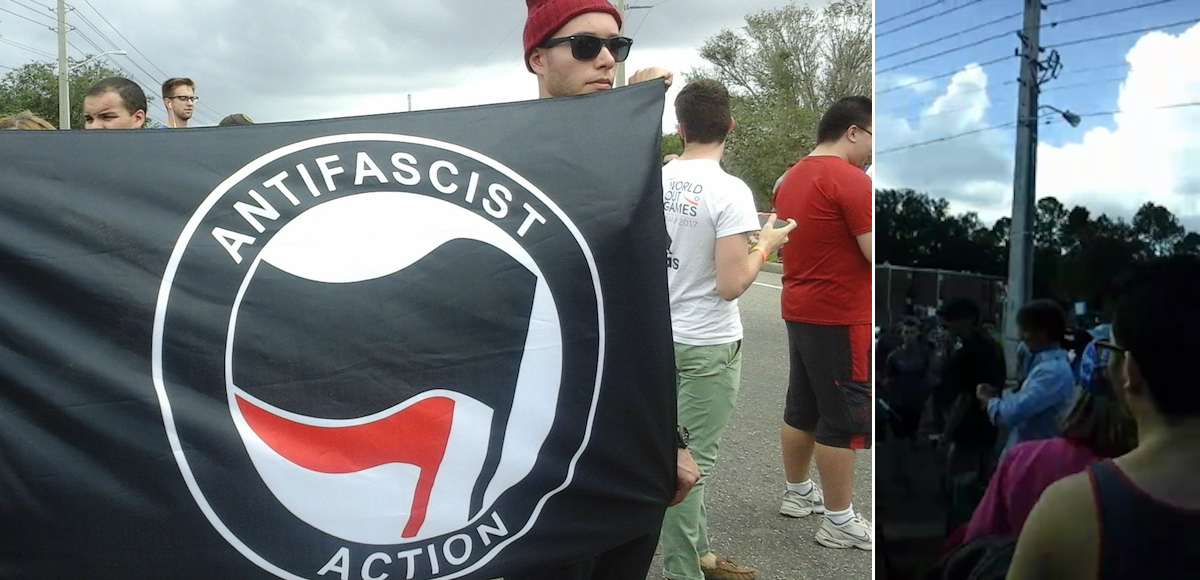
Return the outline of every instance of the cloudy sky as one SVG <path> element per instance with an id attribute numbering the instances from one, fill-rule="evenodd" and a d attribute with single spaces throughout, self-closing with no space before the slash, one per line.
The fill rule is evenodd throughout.
<path id="1" fill-rule="evenodd" d="M 520 0 L 358 0 L 337 3 L 324 0 L 71 0 L 76 10 L 70 13 L 72 57 L 120 48 L 130 55 L 109 57 L 147 88 L 157 87 L 169 76 L 190 76 L 197 84 L 199 125 L 213 125 L 226 114 L 242 111 L 259 123 L 404 111 L 411 93 L 414 109 L 433 109 L 536 98 L 536 82 L 523 66 L 521 37 L 528 6 Z M 788 4 L 786 0 L 630 0 L 630 6 L 652 6 L 629 11 L 625 32 L 636 40 L 627 65 L 627 75 L 645 66 L 662 66 L 679 74 L 704 64 L 695 49 L 722 29 L 741 27 L 747 14 Z M 54 0 L 0 0 L 0 67 L 14 67 L 32 60 L 53 58 L 57 51 L 51 10 Z M 160 119 L 165 115 L 159 100 L 152 107 L 151 116 Z M 822 6 L 826 0 L 796 0 L 796 4 Z M 663 127 L 673 130 L 674 118 L 669 113 Z"/>
<path id="2" fill-rule="evenodd" d="M 1188 1 L 1124 0 L 1056 1 L 1043 14 L 1044 25 L 1040 39 L 1047 48 L 1061 44 L 1061 75 L 1044 86 L 1040 102 L 1084 116 L 1077 129 L 1052 115 L 1039 126 L 1038 197 L 1054 196 L 1068 206 L 1083 205 L 1097 213 L 1128 217 L 1146 200 L 1166 206 L 1192 229 L 1200 230 L 1200 109 L 1200 28 L 1194 23 L 1163 25 L 1200 20 L 1200 3 Z M 911 188 L 951 200 L 953 211 L 976 211 L 988 222 L 1011 212 L 1015 127 L 988 128 L 1016 122 L 1018 61 L 1013 55 L 1020 42 L 1014 32 L 1021 26 L 1022 1 L 981 2 L 974 0 L 879 1 L 877 37 L 877 187 Z M 1087 40 L 1140 29 L 1159 29 L 1105 39 Z M 887 23 L 883 21 L 922 6 L 930 7 Z M 938 14 L 944 14 L 907 28 L 901 26 Z M 1108 15 L 1100 14 L 1146 4 L 1151 5 Z M 1162 108 L 1191 102 L 1193 106 Z M 931 42 L 957 32 L 956 37 Z"/>

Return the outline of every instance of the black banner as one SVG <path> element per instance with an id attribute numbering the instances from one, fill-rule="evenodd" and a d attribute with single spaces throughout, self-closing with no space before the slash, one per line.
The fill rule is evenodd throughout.
<path id="1" fill-rule="evenodd" d="M 0 139 L 0 578 L 268 578 L 311 579 L 488 578 L 574 562 L 654 530 L 674 486 L 674 383 L 665 270 L 659 151 L 663 87 L 647 83 L 597 95 L 448 110 L 281 124 L 164 131 L 6 131 Z"/>

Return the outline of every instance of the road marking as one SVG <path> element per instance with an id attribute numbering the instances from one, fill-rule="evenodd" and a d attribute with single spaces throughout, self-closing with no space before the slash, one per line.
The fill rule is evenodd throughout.
<path id="1" fill-rule="evenodd" d="M 771 288 L 779 290 L 780 290 L 784 289 L 780 286 L 773 285 L 760 282 L 755 281 L 757 282 L 753 282 L 754 285 Z"/>

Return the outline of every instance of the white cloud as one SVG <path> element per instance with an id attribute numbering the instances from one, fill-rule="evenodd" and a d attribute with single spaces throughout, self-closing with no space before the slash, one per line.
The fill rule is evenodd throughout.
<path id="1" fill-rule="evenodd" d="M 1054 195 L 1066 204 L 1109 205 L 1128 216 L 1148 200 L 1164 206 L 1177 215 L 1194 217 L 1200 210 L 1200 146 L 1194 137 L 1200 126 L 1200 107 L 1154 109 L 1182 103 L 1200 102 L 1200 61 L 1182 56 L 1200 54 L 1200 26 L 1195 26 L 1178 36 L 1158 32 L 1149 34 L 1140 39 L 1127 55 L 1130 71 L 1120 90 L 1117 108 L 1123 112 L 1114 116 L 1114 128 L 1101 127 L 1090 129 L 1075 142 L 1056 147 L 1043 144 L 1039 148 L 1039 195 Z"/>
<path id="2" fill-rule="evenodd" d="M 881 143 L 878 164 L 878 186 L 882 188 L 909 188 L 952 200 L 956 211 L 978 211 L 986 217 L 995 212 L 992 206 L 1000 194 L 1011 196 L 1010 186 L 1012 174 L 1011 147 L 1002 132 L 984 131 L 968 134 L 956 139 L 932 142 L 926 145 L 884 152 L 888 149 L 935 140 L 951 135 L 979 130 L 985 126 L 984 115 L 990 105 L 986 91 L 988 74 L 977 65 L 969 65 L 952 77 L 945 91 L 921 110 L 916 118 L 901 118 L 895 115 L 881 114 L 876 121 L 879 133 L 887 136 L 886 143 Z"/>
<path id="3" fill-rule="evenodd" d="M 1187 223 L 1200 223 L 1200 143 L 1194 137 L 1200 125 L 1200 106 L 1164 110 L 1155 108 L 1200 101 L 1200 60 L 1182 57 L 1200 53 L 1200 26 L 1195 26 L 1180 35 L 1153 32 L 1142 37 L 1125 56 L 1131 70 L 1119 90 L 1117 109 L 1123 111 L 1112 118 L 1111 127 L 1094 127 L 1069 136 L 1063 145 L 1040 144 L 1038 152 L 1038 196 L 1054 196 L 1068 206 L 1082 205 L 1094 211 L 1129 217 L 1147 200 L 1165 206 Z M 909 188 L 950 199 L 953 211 L 977 211 L 987 221 L 1010 213 L 1013 163 L 1013 130 L 984 131 L 941 142 L 879 155 L 879 186 L 885 188 Z M 984 119 L 990 105 L 985 91 L 990 78 L 980 67 L 970 65 L 955 75 L 941 94 L 918 114 L 906 119 L 884 113 L 875 122 L 887 139 L 881 150 L 977 130 L 997 121 Z"/>

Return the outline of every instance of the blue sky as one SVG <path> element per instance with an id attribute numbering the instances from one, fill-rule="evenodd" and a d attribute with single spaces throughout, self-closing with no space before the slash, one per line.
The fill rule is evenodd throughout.
<path id="1" fill-rule="evenodd" d="M 1016 121 L 1018 59 L 1012 56 L 1019 45 L 1020 16 L 1022 0 L 878 0 L 877 55 L 877 178 L 879 187 L 908 187 L 950 199 L 956 211 L 973 210 L 989 221 L 1008 213 L 1011 202 L 1012 163 L 1015 129 L 984 130 L 960 138 L 888 153 L 889 149 Z M 1157 34 L 1139 33 L 1058 48 L 1063 68 L 1057 78 L 1044 85 L 1040 103 L 1086 115 L 1078 129 L 1060 121 L 1039 126 L 1039 196 L 1055 195 L 1066 203 L 1086 205 L 1094 212 L 1128 216 L 1147 199 L 1165 205 L 1192 225 L 1200 225 L 1200 171 L 1188 168 L 1200 152 L 1182 138 L 1200 128 L 1200 107 L 1147 112 L 1153 108 L 1200 99 L 1200 29 L 1193 24 L 1167 27 Z M 1200 18 L 1200 2 L 1180 0 L 1078 21 L 1069 20 L 1133 6 L 1151 4 L 1156 0 L 1053 0 L 1042 14 L 1042 24 L 1061 23 L 1041 30 L 1044 46 Z M 1143 165 L 1148 140 L 1177 145 L 1167 161 L 1159 159 Z M 999 35 L 1003 37 L 917 63 L 905 63 Z M 1133 176 L 1135 164 L 1155 171 L 1155 178 L 1140 181 Z M 958 73 L 890 92 L 888 88 L 954 72 Z M 960 35 L 909 51 L 915 46 L 956 32 Z M 941 13 L 945 14 L 905 29 L 900 26 Z M 1115 110 L 1136 111 L 1119 116 L 1090 114 Z M 1098 165 L 1108 169 L 1092 179 L 1086 174 Z M 890 18 L 924 6 L 929 7 L 886 23 Z M 970 32 L 966 30 L 997 19 L 1004 20 Z M 976 70 L 968 66 L 1004 59 Z M 1160 126 L 1159 137 L 1147 123 Z M 1124 175 L 1107 175 L 1119 169 Z"/>

